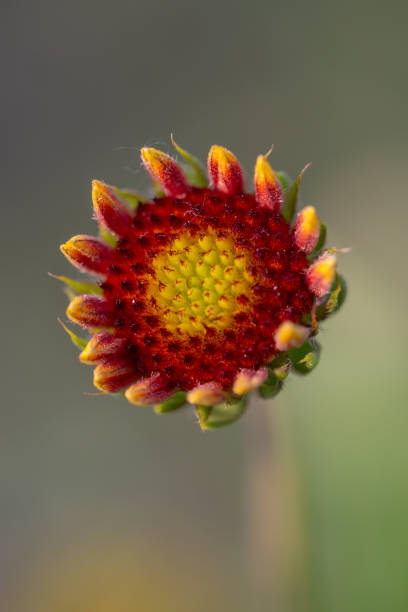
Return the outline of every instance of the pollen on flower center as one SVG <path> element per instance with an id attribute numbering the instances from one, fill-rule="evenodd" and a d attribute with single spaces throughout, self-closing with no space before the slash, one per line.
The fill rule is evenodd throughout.
<path id="1" fill-rule="evenodd" d="M 154 273 L 154 279 L 150 280 L 148 287 L 148 296 L 155 299 L 158 311 L 163 319 L 167 330 L 182 335 L 191 335 L 203 333 L 210 327 L 220 330 L 227 328 L 238 313 L 247 311 L 253 299 L 250 289 L 255 279 L 250 270 L 250 255 L 244 250 L 236 247 L 233 240 L 226 234 L 216 232 L 209 228 L 197 238 L 187 232 L 179 235 L 169 247 L 154 258 L 151 263 Z"/>

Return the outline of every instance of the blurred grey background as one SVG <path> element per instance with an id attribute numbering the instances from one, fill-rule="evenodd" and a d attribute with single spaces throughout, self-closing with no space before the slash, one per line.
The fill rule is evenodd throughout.
<path id="1" fill-rule="evenodd" d="M 407 122 L 407 4 L 402 1 L 285 2 L 265 1 L 80 1 L 62 2 L 17 0 L 3 4 L 1 117 L 5 130 L 2 166 L 2 366 L 0 478 L 0 608 L 8 612 L 204 610 L 346 612 L 405 611 L 408 606 L 408 541 L 406 340 Z M 189 411 L 161 417 L 117 399 L 83 395 L 92 389 L 90 369 L 77 363 L 76 353 L 56 321 L 67 305 L 60 286 L 46 274 L 72 272 L 57 247 L 73 234 L 95 232 L 90 203 L 90 179 L 99 178 L 120 186 L 143 189 L 149 184 L 139 162 L 139 147 L 154 144 L 168 151 L 171 131 L 180 144 L 204 159 L 213 142 L 233 149 L 245 167 L 249 185 L 255 156 L 275 144 L 271 164 L 294 175 L 309 161 L 314 162 L 302 185 L 303 202 L 317 205 L 321 218 L 329 224 L 329 244 L 354 247 L 339 263 L 351 286 L 345 308 L 324 326 L 322 364 L 308 379 L 291 379 L 283 396 L 273 403 L 256 405 L 238 425 L 203 436 Z"/>

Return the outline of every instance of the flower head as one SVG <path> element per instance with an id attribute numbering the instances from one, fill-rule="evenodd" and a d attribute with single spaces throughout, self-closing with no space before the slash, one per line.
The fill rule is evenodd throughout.
<path id="1" fill-rule="evenodd" d="M 255 195 L 244 191 L 243 173 L 237 158 L 224 147 L 212 146 L 208 160 L 210 186 L 202 186 L 203 175 L 195 158 L 173 143 L 190 166 L 184 169 L 167 154 L 152 148 L 142 148 L 142 160 L 155 185 L 163 195 L 144 200 L 132 193 L 117 189 L 100 181 L 92 181 L 92 195 L 95 217 L 100 227 L 100 238 L 84 235 L 74 236 L 60 248 L 68 260 L 78 268 L 97 277 L 97 284 L 86 284 L 61 277 L 69 286 L 72 296 L 66 314 L 73 322 L 89 330 L 91 337 L 86 341 L 69 332 L 74 342 L 83 348 L 79 359 L 84 363 L 95 365 L 94 385 L 106 394 L 122 391 L 132 404 L 158 406 L 158 413 L 172 410 L 187 402 L 195 406 L 202 426 L 214 427 L 234 421 L 243 411 L 247 394 L 256 387 L 265 398 L 278 392 L 291 366 L 296 370 L 297 351 L 304 346 L 311 352 L 318 350 L 310 338 L 317 334 L 317 321 L 336 310 L 342 299 L 343 287 L 335 270 L 336 256 L 322 250 L 324 238 L 323 228 L 312 205 L 300 212 L 292 229 L 289 218 L 296 202 L 300 178 L 290 188 L 284 187 L 264 156 L 258 156 L 255 169 Z"/>

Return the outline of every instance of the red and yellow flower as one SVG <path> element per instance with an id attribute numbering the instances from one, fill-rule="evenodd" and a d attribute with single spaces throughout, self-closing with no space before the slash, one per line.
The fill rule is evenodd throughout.
<path id="1" fill-rule="evenodd" d="M 95 180 L 91 186 L 95 217 L 100 228 L 100 238 L 79 234 L 60 247 L 72 265 L 98 278 L 96 285 L 58 277 L 69 285 L 72 298 L 67 310 L 68 319 L 90 331 L 90 340 L 81 339 L 69 330 L 72 340 L 83 349 L 79 357 L 83 363 L 95 365 L 94 385 L 104 393 L 124 392 L 130 402 L 137 405 L 154 405 L 157 412 L 167 412 L 187 403 L 194 405 L 203 428 L 217 427 L 236 420 L 244 410 L 247 394 L 257 387 L 263 397 L 272 397 L 279 391 L 290 368 L 301 373 L 311 371 L 318 361 L 319 348 L 315 340 L 319 321 L 339 307 L 345 296 L 344 280 L 336 273 L 336 250 L 323 251 L 325 229 L 312 205 L 301 210 L 292 228 L 290 224 L 296 203 L 302 173 L 290 187 L 284 174 L 273 171 L 265 155 L 257 158 L 254 177 L 255 195 L 245 192 L 243 172 L 237 158 L 222 146 L 212 146 L 208 159 L 209 187 L 197 160 L 173 143 L 186 162 L 185 169 L 165 153 L 152 148 L 142 148 L 141 157 L 158 193 L 156 197 L 145 200 L 134 194 Z"/>

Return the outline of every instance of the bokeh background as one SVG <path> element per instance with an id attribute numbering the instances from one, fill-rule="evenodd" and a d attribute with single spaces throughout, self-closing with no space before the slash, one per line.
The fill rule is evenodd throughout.
<path id="1" fill-rule="evenodd" d="M 0 608 L 6 612 L 89 612 L 246 610 L 288 612 L 402 612 L 408 609 L 408 543 L 406 327 L 407 141 L 407 3 L 402 1 L 351 0 L 306 2 L 265 0 L 82 1 L 7 1 L 2 10 L 3 82 L 1 102 L 4 127 L 1 210 L 2 364 L 0 450 Z M 351 288 L 346 306 L 324 327 L 322 363 L 308 379 L 290 379 L 285 393 L 274 403 L 254 405 L 240 424 L 203 435 L 189 411 L 158 417 L 147 409 L 136 409 L 120 399 L 91 397 L 91 371 L 77 362 L 76 352 L 55 320 L 65 309 L 65 295 L 46 272 L 67 273 L 69 269 L 57 246 L 73 234 L 91 232 L 90 179 L 96 177 L 124 187 L 148 188 L 137 150 L 143 145 L 157 145 L 168 151 L 171 131 L 180 144 L 203 158 L 214 142 L 236 151 L 250 179 L 255 156 L 275 144 L 272 163 L 294 175 L 309 161 L 314 162 L 302 185 L 303 202 L 315 204 L 329 227 L 329 243 L 354 249 L 340 261 Z"/>

